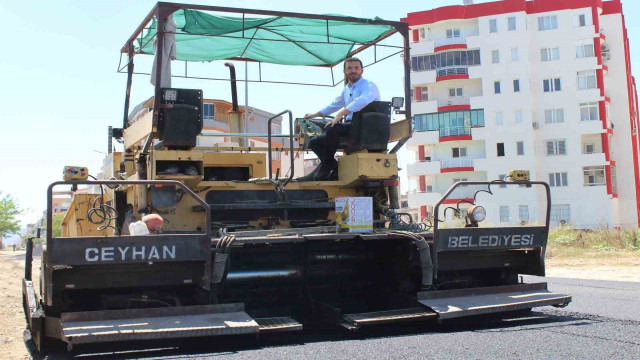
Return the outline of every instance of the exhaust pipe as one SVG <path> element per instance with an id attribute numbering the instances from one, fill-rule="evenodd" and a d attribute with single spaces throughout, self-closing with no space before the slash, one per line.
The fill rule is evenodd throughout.
<path id="1" fill-rule="evenodd" d="M 225 62 L 225 66 L 229 68 L 230 72 L 232 103 L 232 119 L 235 117 L 235 119 L 231 120 L 230 127 L 230 133 L 245 133 L 245 125 L 239 110 L 237 95 L 237 82 L 235 68 L 233 64 L 229 62 Z M 231 137 L 231 141 L 236 141 L 241 146 L 247 146 L 245 137 Z"/>

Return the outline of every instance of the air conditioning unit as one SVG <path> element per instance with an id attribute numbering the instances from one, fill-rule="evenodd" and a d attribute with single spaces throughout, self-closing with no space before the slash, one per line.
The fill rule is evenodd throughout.
<path id="1" fill-rule="evenodd" d="M 538 122 L 532 122 L 532 125 L 533 129 L 538 129 L 539 127 Z"/>

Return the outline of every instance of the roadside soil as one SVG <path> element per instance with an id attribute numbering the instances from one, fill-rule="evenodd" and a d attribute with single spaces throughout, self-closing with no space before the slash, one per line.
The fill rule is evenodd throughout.
<path id="1" fill-rule="evenodd" d="M 30 359 L 23 340 L 23 334 L 26 327 L 22 306 L 21 283 L 24 273 L 24 251 L 13 251 L 9 249 L 0 250 L 0 359 L 12 360 L 17 359 L 23 360 Z M 547 268 L 547 276 L 554 277 L 640 282 L 640 251 L 612 254 L 606 257 L 596 256 L 587 252 L 579 257 L 566 258 L 562 257 L 548 257 L 546 262 Z M 35 257 L 33 267 L 33 281 L 38 292 L 40 257 Z"/>

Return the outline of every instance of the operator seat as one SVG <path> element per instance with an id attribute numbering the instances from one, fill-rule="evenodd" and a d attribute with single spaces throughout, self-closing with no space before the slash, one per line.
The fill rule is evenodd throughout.
<path id="1" fill-rule="evenodd" d="M 343 151 L 348 154 L 365 150 L 368 152 L 386 152 L 390 135 L 391 111 L 391 102 L 381 101 L 374 101 L 358 112 L 353 113 L 351 129 L 349 135 L 342 137 L 338 149 Z"/>

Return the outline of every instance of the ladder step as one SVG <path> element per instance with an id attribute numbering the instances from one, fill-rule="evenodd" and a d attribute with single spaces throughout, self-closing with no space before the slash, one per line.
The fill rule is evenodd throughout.
<path id="1" fill-rule="evenodd" d="M 270 317 L 268 318 L 257 318 L 253 319 L 258 323 L 260 333 L 280 332 L 295 331 L 300 331 L 303 329 L 303 325 L 299 322 L 293 318 L 289 317 Z"/>
<path id="2" fill-rule="evenodd" d="M 436 318 L 437 314 L 424 308 L 408 308 L 404 309 L 400 309 L 374 312 L 362 313 L 346 314 L 343 316 L 343 320 L 356 326 L 406 321 L 422 320 L 432 318 Z"/>

